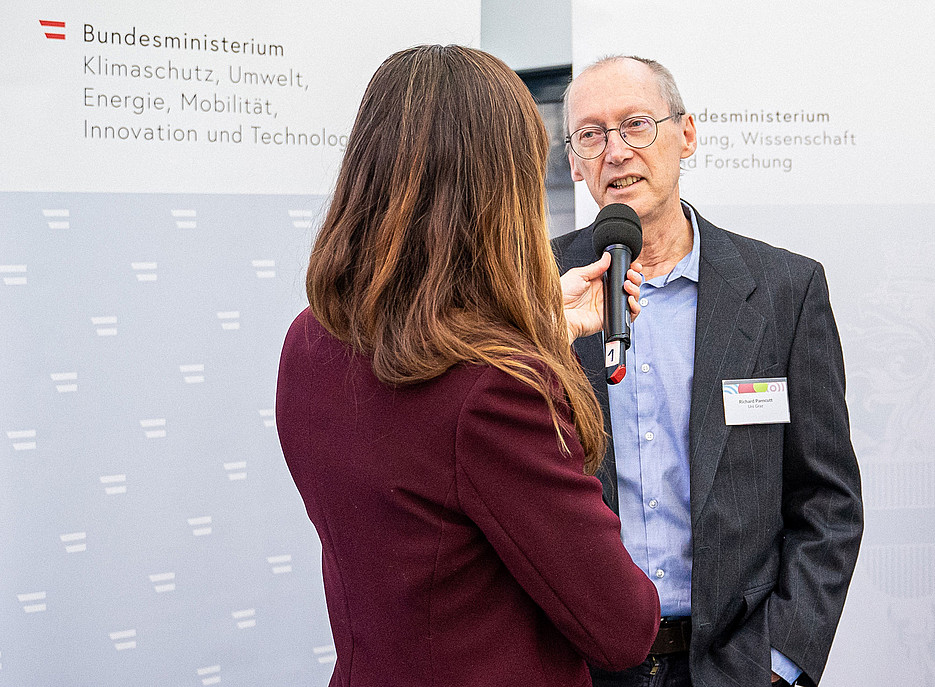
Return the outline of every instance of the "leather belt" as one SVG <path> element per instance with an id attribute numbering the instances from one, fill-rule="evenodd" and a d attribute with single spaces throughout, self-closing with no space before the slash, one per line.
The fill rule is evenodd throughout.
<path id="1" fill-rule="evenodd" d="M 649 653 L 651 655 L 661 655 L 688 651 L 691 634 L 691 617 L 668 617 L 662 619 L 657 635 Z"/>

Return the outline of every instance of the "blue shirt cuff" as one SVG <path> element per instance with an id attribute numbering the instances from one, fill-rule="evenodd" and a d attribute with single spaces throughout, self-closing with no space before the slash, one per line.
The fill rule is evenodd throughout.
<path id="1" fill-rule="evenodd" d="M 771 648 L 771 669 L 784 680 L 791 685 L 801 675 L 802 671 L 797 665 L 783 654 L 774 648 Z"/>

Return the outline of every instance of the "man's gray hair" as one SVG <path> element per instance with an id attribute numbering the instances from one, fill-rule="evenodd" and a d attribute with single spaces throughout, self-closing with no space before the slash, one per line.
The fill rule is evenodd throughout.
<path id="1" fill-rule="evenodd" d="M 633 60 L 645 64 L 655 75 L 660 92 L 669 109 L 674 121 L 680 121 L 680 116 L 675 113 L 686 113 L 685 107 L 672 73 L 664 66 L 657 61 L 636 56 L 611 55 L 603 57 L 585 68 L 567 86 L 563 95 L 563 127 L 567 136 L 570 132 L 569 127 L 569 96 L 575 82 L 584 75 L 608 65 L 628 60 Z"/>

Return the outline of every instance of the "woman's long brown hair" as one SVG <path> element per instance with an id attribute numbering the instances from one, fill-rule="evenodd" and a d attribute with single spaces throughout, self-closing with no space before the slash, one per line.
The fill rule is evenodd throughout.
<path id="1" fill-rule="evenodd" d="M 395 53 L 380 66 L 367 88 L 354 124 L 330 208 L 313 248 L 307 274 L 307 291 L 312 312 L 327 330 L 371 358 L 375 375 L 386 384 L 408 384 L 432 379 L 458 363 L 490 364 L 540 391 L 550 408 L 560 447 L 567 450 L 557 406 L 568 402 L 586 458 L 586 469 L 593 474 L 602 459 L 606 442 L 599 405 L 569 346 L 557 268 L 547 240 L 544 180 L 549 147 L 547 134 L 529 91 L 505 64 L 484 52 L 459 46 L 421 46 Z"/>

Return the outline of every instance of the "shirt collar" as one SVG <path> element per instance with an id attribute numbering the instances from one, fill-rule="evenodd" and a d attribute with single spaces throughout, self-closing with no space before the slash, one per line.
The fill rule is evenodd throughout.
<path id="1" fill-rule="evenodd" d="M 684 277 L 696 283 L 698 283 L 700 255 L 700 234 L 696 215 L 692 207 L 683 201 L 682 206 L 683 215 L 691 222 L 693 233 L 692 250 L 679 261 L 669 274 L 661 276 L 647 282 L 659 287 L 664 286 L 680 277 Z"/>

